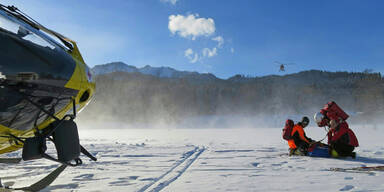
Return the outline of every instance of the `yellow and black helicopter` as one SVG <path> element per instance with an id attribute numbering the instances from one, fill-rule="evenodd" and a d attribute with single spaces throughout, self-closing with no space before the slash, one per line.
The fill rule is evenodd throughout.
<path id="1" fill-rule="evenodd" d="M 83 163 L 79 157 L 81 152 L 96 162 L 96 159 L 80 145 L 77 127 L 74 121 L 76 114 L 90 102 L 95 90 L 95 84 L 90 70 L 84 61 L 75 42 L 64 36 L 43 26 L 13 6 L 5 6 L 0 3 L 0 155 L 22 149 L 22 157 L 23 161 L 46 158 L 63 164 L 40 181 L 28 187 L 16 189 L 19 190 L 38 191 L 48 185 L 68 166 L 76 166 Z M 47 142 L 53 142 L 58 154 L 53 156 L 46 153 L 47 147 Z M 14 162 L 19 160 L 3 158 L 0 162 Z M 0 183 L 0 189 L 5 187 Z"/>

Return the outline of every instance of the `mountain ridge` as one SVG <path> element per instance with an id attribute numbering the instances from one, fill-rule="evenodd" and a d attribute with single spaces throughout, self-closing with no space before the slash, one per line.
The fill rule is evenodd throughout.
<path id="1" fill-rule="evenodd" d="M 170 67 L 153 67 L 149 65 L 143 66 L 145 67 L 138 68 L 135 66 L 126 64 L 122 62 L 112 62 L 105 64 L 97 65 L 92 68 L 92 72 L 96 75 L 100 75 L 105 74 L 116 72 L 139 73 L 147 75 L 150 75 L 161 78 L 179 78 L 190 77 L 206 79 L 218 79 L 216 76 L 210 73 L 202 73 L 186 71 L 182 71 L 176 70 Z"/>
<path id="2" fill-rule="evenodd" d="M 102 75 L 111 73 L 115 72 L 138 73 L 146 75 L 149 75 L 160 78 L 174 78 L 178 79 L 183 78 L 191 79 L 210 80 L 222 80 L 232 82 L 238 82 L 245 83 L 255 81 L 269 81 L 274 80 L 279 81 L 283 79 L 292 83 L 318 83 L 322 84 L 322 81 L 328 81 L 329 78 L 335 79 L 339 79 L 342 81 L 351 81 L 356 78 L 360 79 L 365 78 L 374 78 L 374 79 L 382 77 L 380 73 L 368 72 L 350 72 L 342 71 L 334 72 L 318 70 L 311 70 L 301 71 L 296 73 L 277 75 L 273 75 L 257 76 L 255 77 L 238 74 L 235 75 L 226 79 L 218 78 L 214 74 L 208 73 L 203 73 L 187 71 L 181 71 L 168 67 L 160 66 L 162 67 L 153 67 L 149 65 L 139 68 L 135 66 L 127 64 L 123 62 L 113 62 L 94 66 L 91 70 L 96 75 Z"/>
<path id="3" fill-rule="evenodd" d="M 94 100 L 82 113 L 82 118 L 94 121 L 113 121 L 124 122 L 128 124 L 136 123 L 141 124 L 183 124 L 190 121 L 195 121 L 211 125 L 224 121 L 231 122 L 235 125 L 251 119 L 256 120 L 261 125 L 279 126 L 288 116 L 311 116 L 329 101 L 334 101 L 351 115 L 350 122 L 369 123 L 381 121 L 384 113 L 384 80 L 379 73 L 372 73 L 330 72 L 315 70 L 310 70 L 281 76 L 273 75 L 258 77 L 247 77 L 239 75 L 224 80 L 219 78 L 209 79 L 201 79 L 198 74 L 192 78 L 189 75 L 175 78 L 167 77 L 157 77 L 158 73 L 152 73 L 155 75 L 143 74 L 138 71 L 134 72 L 115 72 L 97 75 L 95 77 L 96 85 L 96 92 Z"/>

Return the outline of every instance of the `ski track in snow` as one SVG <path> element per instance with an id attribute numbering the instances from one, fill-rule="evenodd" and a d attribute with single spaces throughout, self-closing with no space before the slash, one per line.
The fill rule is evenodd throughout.
<path id="1" fill-rule="evenodd" d="M 148 146 L 144 144 L 108 143 L 101 142 L 101 144 L 83 145 L 87 148 L 98 158 L 97 162 L 86 161 L 86 157 L 82 156 L 85 162 L 82 166 L 67 169 L 59 178 L 63 178 L 67 173 L 72 176 L 64 183 L 56 184 L 57 180 L 50 186 L 42 191 L 66 191 L 76 189 L 82 189 L 82 185 L 89 185 L 102 183 L 106 186 L 110 186 L 111 191 L 134 191 L 143 192 L 147 191 L 156 192 L 161 190 L 179 178 L 199 156 L 205 149 L 205 147 L 197 147 L 193 145 L 177 146 Z M 32 161 L 22 162 L 25 166 L 14 164 L 9 165 L 5 164 L 0 164 L 0 166 L 8 166 L 9 169 L 16 169 L 12 173 L 5 170 L 0 170 L 0 173 L 2 181 L 16 181 L 18 185 L 13 187 L 26 186 L 41 178 L 58 166 L 55 162 L 44 160 Z M 9 157 L 21 155 L 20 151 L 6 155 Z M 85 191 L 100 191 L 97 187 L 85 189 Z M 134 171 L 142 174 L 131 175 Z M 51 148 L 48 153 L 55 153 Z M 159 176 L 155 175 L 160 172 L 164 173 Z M 129 188 L 130 184 L 135 187 Z M 138 186 L 142 189 L 137 190 Z"/>
<path id="2" fill-rule="evenodd" d="M 104 191 L 123 192 L 127 191 L 146 192 L 160 192 L 189 191 L 193 192 L 210 191 L 330 191 L 384 191 L 382 181 L 383 171 L 369 171 L 365 172 L 353 170 L 342 172 L 331 171 L 330 168 L 342 168 L 346 169 L 355 167 L 384 165 L 384 147 L 380 146 L 384 131 L 366 136 L 360 135 L 361 147 L 357 149 L 357 159 L 338 159 L 316 158 L 297 156 L 287 156 L 287 143 L 279 140 L 281 129 L 265 129 L 261 131 L 256 129 L 241 134 L 241 130 L 214 130 L 210 132 L 203 130 L 194 130 L 186 133 L 181 136 L 177 135 L 178 140 L 174 141 L 154 131 L 156 136 L 139 137 L 146 134 L 141 132 L 124 140 L 119 138 L 123 135 L 129 135 L 132 130 L 118 130 L 112 133 L 116 134 L 116 138 L 105 136 L 104 132 L 81 139 L 82 145 L 98 158 L 97 162 L 89 161 L 85 156 L 81 156 L 84 162 L 83 166 L 75 167 L 68 167 L 57 180 L 42 192 L 91 191 Z M 26 186 L 38 180 L 57 167 L 57 163 L 46 160 L 28 161 L 10 165 L 0 164 L 0 176 L 3 183 L 15 181 L 14 187 Z M 21 156 L 21 151 L 5 155 L 12 158 Z M 53 147 L 49 146 L 48 153 L 53 154 Z M 166 135 L 172 135 L 165 130 Z M 323 138 L 320 134 L 317 138 Z M 357 130 L 357 134 L 362 134 Z"/>
<path id="3" fill-rule="evenodd" d="M 196 147 L 194 150 L 184 153 L 184 157 L 176 163 L 173 167 L 151 183 L 143 187 L 142 189 L 138 190 L 138 192 L 150 191 L 151 192 L 157 192 L 161 190 L 173 182 L 183 174 L 189 167 L 200 155 L 205 149 L 204 147 L 202 148 Z M 156 187 L 151 187 L 154 186 Z"/>

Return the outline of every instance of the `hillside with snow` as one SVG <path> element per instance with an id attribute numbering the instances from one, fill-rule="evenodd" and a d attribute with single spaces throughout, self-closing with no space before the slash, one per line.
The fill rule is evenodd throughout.
<path id="1" fill-rule="evenodd" d="M 266 127 L 274 127 L 279 125 L 288 117 L 296 117 L 304 115 L 311 116 L 321 108 L 327 102 L 333 100 L 351 115 L 351 121 L 360 123 L 377 124 L 384 122 L 381 117 L 384 113 L 384 81 L 379 73 L 370 73 L 330 72 L 314 70 L 279 76 L 275 75 L 256 77 L 247 77 L 240 75 L 236 75 L 227 79 L 220 79 L 210 74 L 203 74 L 192 72 L 179 71 L 166 67 L 148 67 L 138 68 L 121 63 L 113 63 L 111 64 L 95 66 L 92 70 L 97 74 L 95 78 L 97 85 L 94 101 L 82 113 L 79 120 L 92 121 L 122 121 L 133 126 L 137 125 L 183 127 L 199 124 L 207 125 L 211 127 L 231 127 L 236 126 L 244 127 L 255 124 Z"/>

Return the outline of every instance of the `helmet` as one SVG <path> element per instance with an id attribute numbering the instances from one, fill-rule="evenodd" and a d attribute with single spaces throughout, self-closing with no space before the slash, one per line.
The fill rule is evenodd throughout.
<path id="1" fill-rule="evenodd" d="M 309 124 L 309 118 L 305 116 L 302 118 L 302 119 L 301 123 L 306 126 L 307 125 Z"/>
<path id="2" fill-rule="evenodd" d="M 321 123 L 324 117 L 325 116 L 321 113 L 319 112 L 314 115 L 314 119 L 317 124 Z"/>

